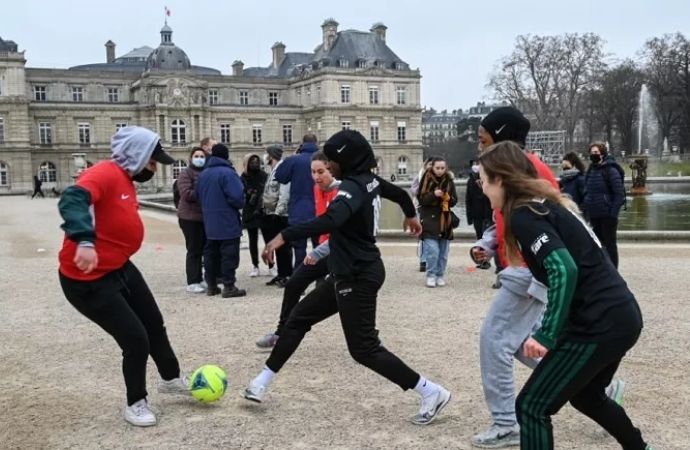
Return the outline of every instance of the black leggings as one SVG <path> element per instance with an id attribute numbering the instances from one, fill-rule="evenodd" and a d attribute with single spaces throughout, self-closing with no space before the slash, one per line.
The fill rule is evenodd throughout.
<path id="1" fill-rule="evenodd" d="M 385 278 L 385 271 L 381 259 L 361 268 L 360 274 L 348 279 L 341 279 L 334 283 L 333 277 L 329 276 L 325 282 L 320 284 L 294 307 L 266 364 L 268 368 L 277 373 L 296 350 L 307 332 L 311 330 L 312 326 L 338 313 L 349 351 L 354 360 L 397 384 L 404 390 L 415 388 L 420 376 L 381 344 L 375 324 L 377 294 Z"/>
<path id="2" fill-rule="evenodd" d="M 258 250 L 258 236 L 259 228 L 247 228 L 247 232 L 249 240 L 249 248 L 252 265 L 254 267 L 258 267 L 259 263 Z"/>
<path id="3" fill-rule="evenodd" d="M 316 265 L 300 265 L 293 273 L 285 287 L 281 308 L 279 323 L 275 334 L 280 335 L 294 307 L 299 303 L 301 295 L 310 284 L 328 275 L 328 257 L 319 260 Z"/>
<path id="4" fill-rule="evenodd" d="M 646 446 L 638 429 L 634 427 L 625 410 L 614 401 L 606 396 L 605 389 L 610 383 L 624 355 L 636 343 L 639 333 L 601 343 L 572 341 L 565 338 L 549 351 L 536 368 L 521 391 L 516 402 L 516 411 L 521 433 L 521 448 L 532 450 L 550 450 L 554 448 L 551 418 L 568 401 L 578 410 L 599 424 L 620 443 L 624 450 L 645 450 Z"/>
<path id="5" fill-rule="evenodd" d="M 268 243 L 269 242 L 288 226 L 286 217 L 271 214 L 262 216 L 262 222 L 261 231 L 264 242 Z M 292 248 L 286 244 L 277 249 L 275 252 L 278 276 L 282 278 L 286 278 L 291 276 L 293 271 L 292 258 Z"/>
<path id="6" fill-rule="evenodd" d="M 127 393 L 128 406 L 147 396 L 146 385 L 146 366 L 149 354 L 153 359 L 163 380 L 170 380 L 180 376 L 179 364 L 168 338 L 161 313 L 151 292 L 141 274 L 134 264 L 128 261 L 123 267 L 93 281 L 81 281 L 72 279 L 59 274 L 60 282 L 66 298 L 79 312 L 98 325 L 115 339 L 122 351 L 122 367 Z"/>
<path id="7" fill-rule="evenodd" d="M 202 259 L 204 248 L 206 241 L 206 237 L 204 225 L 202 221 L 193 221 L 182 219 L 178 219 L 180 227 L 184 235 L 187 253 L 186 256 L 186 275 L 187 285 L 202 283 Z"/>

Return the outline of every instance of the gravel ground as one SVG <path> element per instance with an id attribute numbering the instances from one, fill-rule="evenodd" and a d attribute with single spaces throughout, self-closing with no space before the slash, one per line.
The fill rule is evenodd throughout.
<path id="1" fill-rule="evenodd" d="M 428 427 L 416 427 L 407 420 L 418 410 L 417 398 L 350 360 L 337 318 L 317 326 L 276 379 L 262 405 L 249 404 L 237 394 L 260 369 L 267 355 L 256 350 L 253 342 L 276 324 L 282 291 L 263 285 L 267 278 L 249 279 L 249 253 L 243 249 L 238 284 L 250 293 L 240 300 L 184 293 L 184 249 L 182 235 L 173 216 L 143 210 L 147 231 L 145 243 L 134 259 L 151 286 L 166 320 L 169 335 L 183 367 L 189 371 L 205 363 L 219 364 L 228 372 L 229 391 L 217 404 L 202 405 L 191 399 L 170 399 L 156 393 L 157 372 L 151 362 L 148 372 L 150 399 L 160 423 L 154 428 L 140 430 L 123 422 L 124 391 L 119 351 L 113 339 L 75 311 L 64 298 L 57 281 L 57 255 L 62 239 L 55 199 L 29 200 L 23 197 L 0 198 L 0 283 L 5 293 L 0 299 L 0 359 L 4 374 L 0 379 L 0 449 L 128 449 L 133 448 L 332 449 L 468 449 L 471 435 L 489 425 L 489 416 L 483 401 L 478 363 L 478 331 L 492 295 L 492 273 L 470 270 L 467 242 L 452 246 L 446 288 L 426 289 L 417 267 L 414 241 L 381 243 L 388 276 L 379 299 L 378 326 L 386 346 L 428 378 L 442 382 L 455 396 L 438 421 Z M 646 326 L 640 341 L 624 360 L 618 375 L 627 380 L 626 409 L 655 449 L 690 449 L 690 435 L 687 422 L 690 412 L 690 304 L 687 300 L 690 244 L 622 244 L 621 270 L 641 304 Z M 620 449 L 598 426 L 567 406 L 553 419 L 557 449 Z M 515 370 L 520 385 L 530 373 L 519 365 Z"/>

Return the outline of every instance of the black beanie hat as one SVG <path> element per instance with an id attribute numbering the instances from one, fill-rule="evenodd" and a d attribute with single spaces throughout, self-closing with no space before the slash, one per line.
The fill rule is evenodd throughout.
<path id="1" fill-rule="evenodd" d="M 377 165 L 375 157 L 372 149 L 366 138 L 357 131 L 353 130 L 342 130 L 329 138 L 323 146 L 323 151 L 328 159 L 334 161 L 340 165 L 343 175 L 351 173 L 361 173 L 369 171 Z"/>
<path id="2" fill-rule="evenodd" d="M 517 143 L 523 147 L 526 145 L 526 138 L 530 128 L 530 121 L 517 109 L 510 106 L 496 108 L 486 116 L 485 116 L 480 125 L 491 135 L 495 143 L 506 141 L 512 141 Z"/>
<path id="3" fill-rule="evenodd" d="M 225 145 L 221 144 L 216 144 L 212 147 L 211 151 L 211 155 L 225 160 L 229 160 L 229 151 L 227 147 Z"/>
<path id="4" fill-rule="evenodd" d="M 272 145 L 266 148 L 266 150 L 267 154 L 273 159 L 277 160 L 281 160 L 282 158 L 283 152 L 283 148 L 279 145 Z"/>

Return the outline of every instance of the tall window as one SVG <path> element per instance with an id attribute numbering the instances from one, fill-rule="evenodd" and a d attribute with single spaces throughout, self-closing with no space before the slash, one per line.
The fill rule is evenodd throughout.
<path id="1" fill-rule="evenodd" d="M 397 87 L 396 90 L 396 94 L 397 104 L 400 105 L 405 105 L 407 102 L 407 94 L 406 96 L 407 91 L 405 87 Z"/>
<path id="2" fill-rule="evenodd" d="M 239 91 L 239 104 L 242 105 L 248 105 L 248 99 L 249 95 L 248 91 Z"/>
<path id="3" fill-rule="evenodd" d="M 0 144 L 4 143 L 4 119 L 2 118 L 0 118 Z"/>
<path id="4" fill-rule="evenodd" d="M 379 122 L 377 121 L 371 121 L 370 124 L 370 140 L 373 142 L 378 142 L 379 140 Z"/>
<path id="5" fill-rule="evenodd" d="M 47 122 L 39 122 L 39 140 L 40 144 L 52 144 L 52 132 L 51 123 Z"/>
<path id="6" fill-rule="evenodd" d="M 80 144 L 90 144 L 91 140 L 90 139 L 90 124 L 88 123 L 78 123 L 78 130 L 79 140 Z"/>
<path id="7" fill-rule="evenodd" d="M 278 104 L 278 92 L 269 92 L 269 105 L 272 106 L 277 106 Z"/>
<path id="8" fill-rule="evenodd" d="M 39 179 L 43 182 L 57 182 L 57 175 L 56 166 L 51 162 L 46 161 L 42 163 L 39 167 Z"/>
<path id="9" fill-rule="evenodd" d="M 37 101 L 46 101 L 47 97 L 46 94 L 46 86 L 38 85 L 37 85 L 33 87 L 34 96 L 34 100 Z"/>
<path id="10" fill-rule="evenodd" d="M 8 166 L 4 161 L 0 161 L 0 186 L 5 187 L 9 186 L 9 171 Z"/>
<path id="11" fill-rule="evenodd" d="M 357 67 L 360 68 L 365 68 L 367 67 L 367 63 L 366 60 L 361 59 L 357 61 Z"/>
<path id="12" fill-rule="evenodd" d="M 79 86 L 73 86 L 72 89 L 72 101 L 75 102 L 82 102 L 83 100 L 83 88 Z"/>
<path id="13" fill-rule="evenodd" d="M 182 170 L 184 170 L 187 166 L 187 162 L 183 160 L 177 160 L 173 163 L 172 172 L 173 179 L 177 179 Z"/>
<path id="14" fill-rule="evenodd" d="M 174 119 L 171 124 L 171 143 L 179 145 L 184 145 L 186 142 L 186 126 L 184 121 L 180 119 Z"/>
<path id="15" fill-rule="evenodd" d="M 128 126 L 127 122 L 119 122 L 115 124 L 116 132 L 120 130 L 120 129 Z"/>
<path id="16" fill-rule="evenodd" d="M 397 140 L 400 142 L 405 142 L 406 140 L 406 122 L 400 120 L 397 124 Z"/>
<path id="17" fill-rule="evenodd" d="M 342 120 L 341 122 L 342 130 L 350 130 L 351 128 L 351 121 L 349 120 Z"/>
<path id="18" fill-rule="evenodd" d="M 287 145 L 288 145 L 292 144 L 293 134 L 293 129 L 292 125 L 283 125 L 283 143 Z"/>
<path id="19" fill-rule="evenodd" d="M 208 90 L 208 99 L 209 105 L 214 105 L 218 103 L 218 90 L 216 89 L 212 89 Z"/>
<path id="20" fill-rule="evenodd" d="M 350 67 L 349 66 L 349 60 L 345 59 L 340 59 L 338 63 L 339 67 L 344 68 Z"/>
<path id="21" fill-rule="evenodd" d="M 348 85 L 341 85 L 341 103 L 350 103 L 350 86 Z"/>
<path id="22" fill-rule="evenodd" d="M 119 101 L 119 88 L 111 87 L 107 89 L 107 92 L 108 102 L 113 103 L 118 103 Z"/>
<path id="23" fill-rule="evenodd" d="M 407 157 L 401 155 L 398 159 L 398 175 L 407 175 Z"/>
<path id="24" fill-rule="evenodd" d="M 252 138 L 253 144 L 258 146 L 262 144 L 262 125 L 260 124 L 254 124 L 252 128 Z"/>
<path id="25" fill-rule="evenodd" d="M 220 126 L 220 142 L 224 144 L 229 144 L 230 142 L 231 137 L 230 132 L 230 124 L 228 123 L 221 123 Z"/>
<path id="26" fill-rule="evenodd" d="M 379 90 L 378 86 L 370 86 L 369 89 L 369 100 L 370 104 L 379 104 Z"/>

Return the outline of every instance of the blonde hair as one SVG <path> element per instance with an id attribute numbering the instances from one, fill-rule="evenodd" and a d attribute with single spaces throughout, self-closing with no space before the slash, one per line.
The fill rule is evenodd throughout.
<path id="1" fill-rule="evenodd" d="M 512 232 L 510 221 L 511 216 L 519 207 L 527 207 L 537 214 L 546 215 L 549 211 L 539 211 L 529 204 L 535 199 L 545 199 L 551 201 L 579 214 L 578 206 L 568 197 L 563 195 L 546 180 L 540 179 L 534 165 L 525 154 L 519 145 L 511 141 L 503 141 L 491 146 L 482 153 L 478 160 L 491 183 L 500 178 L 504 192 L 504 200 L 501 212 L 504 218 L 506 251 L 507 256 L 511 264 L 516 265 L 521 264 L 522 259 L 516 239 Z"/>

